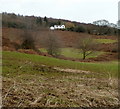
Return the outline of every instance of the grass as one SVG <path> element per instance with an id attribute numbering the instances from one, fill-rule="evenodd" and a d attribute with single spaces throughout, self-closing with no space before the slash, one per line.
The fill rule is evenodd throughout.
<path id="1" fill-rule="evenodd" d="M 113 43 L 117 42 L 117 40 L 107 39 L 95 39 L 95 41 L 99 42 L 97 43 L 102 43 L 106 44 Z"/>
<path id="2" fill-rule="evenodd" d="M 117 66 L 118 62 L 93 63 L 66 61 L 68 60 L 62 60 L 50 57 L 46 57 L 37 55 L 21 53 L 17 52 L 3 51 L 3 68 L 2 66 L 3 71 L 2 76 L 3 74 L 3 81 L 2 85 L 3 90 L 2 92 L 3 102 L 3 106 L 8 107 L 63 107 L 84 107 L 89 106 L 87 107 L 102 106 L 117 106 L 118 102 L 116 100 L 118 95 L 116 94 L 117 90 L 117 86 L 114 80 L 112 86 L 109 81 L 108 73 L 109 73 L 114 77 L 118 76 L 117 75 L 117 71 L 118 67 Z M 69 68 L 87 70 L 92 71 L 88 74 L 84 73 L 79 73 L 60 72 L 53 69 L 53 67 Z M 94 71 L 94 73 L 91 72 Z M 45 65 L 47 66 L 42 66 Z"/>
<path id="3" fill-rule="evenodd" d="M 53 67 L 70 68 L 74 69 L 78 69 L 88 71 L 100 73 L 104 74 L 105 77 L 108 74 L 106 73 L 110 73 L 113 77 L 117 77 L 118 71 L 118 62 L 103 62 L 95 63 L 81 62 L 77 62 L 66 60 L 56 59 L 58 58 L 47 57 L 36 55 L 27 54 L 23 53 L 15 52 L 4 51 L 3 54 L 3 73 L 5 70 L 10 71 L 11 69 L 15 71 L 16 71 L 16 69 L 22 65 L 24 66 L 24 65 L 26 66 L 25 69 L 29 69 L 29 63 L 43 65 L 45 65 Z M 10 66 L 11 64 L 13 67 L 12 69 Z M 31 70 L 30 71 L 31 73 Z"/>
<path id="4" fill-rule="evenodd" d="M 82 52 L 81 54 L 80 50 L 72 48 L 62 48 L 61 51 L 61 55 L 65 56 L 66 57 L 80 59 L 84 58 L 83 57 Z M 94 58 L 104 53 L 105 52 L 98 51 L 96 51 L 86 57 L 86 59 L 90 58 Z M 48 52 L 43 48 L 39 49 L 42 51 L 40 52 Z"/>
<path id="5" fill-rule="evenodd" d="M 61 54 L 66 57 L 75 58 L 82 59 L 83 57 L 82 53 L 77 49 L 69 48 L 63 48 L 61 51 L 63 52 Z M 95 51 L 97 52 L 94 52 L 86 57 L 86 59 L 89 58 L 94 58 L 104 53 L 105 52 L 101 52 Z"/>

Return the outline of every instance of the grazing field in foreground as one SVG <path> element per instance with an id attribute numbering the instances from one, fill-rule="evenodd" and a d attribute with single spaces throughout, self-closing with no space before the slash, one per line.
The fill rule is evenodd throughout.
<path id="1" fill-rule="evenodd" d="M 62 60 L 54 58 L 41 56 L 37 55 L 32 55 L 23 53 L 15 52 L 3 51 L 3 101 L 3 105 L 9 107 L 25 107 L 23 106 L 32 107 L 86 107 L 107 107 L 118 106 L 118 96 L 117 75 L 117 71 L 118 67 L 117 66 L 118 62 L 104 63 L 84 63 Z M 80 72 L 70 72 L 70 70 L 74 69 L 80 70 Z M 69 70 L 67 71 L 63 70 L 63 71 L 58 69 L 70 69 Z"/>
<path id="2" fill-rule="evenodd" d="M 117 77 L 118 71 L 118 63 L 117 61 L 109 62 L 101 62 L 97 63 L 97 62 L 92 63 L 82 62 L 76 62 L 67 60 L 63 60 L 55 58 L 42 56 L 37 55 L 25 54 L 26 53 L 13 52 L 5 51 L 7 52 L 3 52 L 3 64 L 5 61 L 6 65 L 8 63 L 12 63 L 13 61 L 14 65 L 23 65 L 27 62 L 26 61 L 31 63 L 35 63 L 41 65 L 45 65 L 53 67 L 69 68 L 76 69 L 78 69 L 88 71 L 99 73 L 103 74 L 104 76 L 108 75 L 108 73 L 112 75 L 113 77 Z"/>

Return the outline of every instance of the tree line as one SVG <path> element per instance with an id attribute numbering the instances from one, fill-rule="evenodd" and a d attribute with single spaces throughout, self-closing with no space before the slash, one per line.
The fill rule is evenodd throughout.
<path id="1" fill-rule="evenodd" d="M 109 27 L 105 25 L 102 25 L 102 22 L 101 25 L 94 25 L 98 22 L 94 22 L 93 24 L 88 24 L 75 22 L 59 19 L 47 18 L 46 16 L 42 18 L 43 17 L 27 16 L 19 15 L 19 14 L 17 15 L 13 13 L 10 14 L 5 12 L 3 13 L 2 14 L 2 26 L 4 27 L 8 27 L 24 29 L 31 29 L 35 30 L 41 28 L 50 28 L 48 27 L 56 25 L 60 25 L 64 24 L 66 27 L 65 31 L 81 32 L 84 33 L 99 35 L 117 35 L 118 33 L 117 29 L 112 27 Z"/>

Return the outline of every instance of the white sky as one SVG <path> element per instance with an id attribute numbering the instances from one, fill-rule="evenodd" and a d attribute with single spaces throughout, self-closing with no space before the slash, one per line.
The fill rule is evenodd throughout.
<path id="1" fill-rule="evenodd" d="M 0 0 L 0 12 L 5 12 L 18 14 L 19 13 L 21 15 L 31 15 L 44 17 L 45 16 L 54 18 L 58 18 L 75 21 L 88 23 L 92 23 L 94 21 L 102 19 L 105 19 L 112 23 L 116 23 L 118 20 L 118 3 L 120 0 Z"/>

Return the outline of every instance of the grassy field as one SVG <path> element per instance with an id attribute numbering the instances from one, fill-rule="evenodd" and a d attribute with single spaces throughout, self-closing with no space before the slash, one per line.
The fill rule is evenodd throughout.
<path id="1" fill-rule="evenodd" d="M 114 78 L 118 76 L 117 75 L 118 66 L 117 68 L 117 62 L 105 63 L 85 63 L 62 60 L 54 58 L 28 54 L 16 52 L 3 51 L 3 68 L 2 66 L 3 74 L 2 72 L 3 77 L 3 106 L 12 107 L 103 107 L 107 107 L 118 106 L 117 79 Z M 91 72 L 84 72 L 82 71 L 78 73 L 74 72 L 72 73 L 68 71 L 68 72 L 61 71 L 54 69 L 54 67 L 58 67 L 63 69 L 68 68 L 89 71 Z M 111 78 L 111 74 L 112 76 L 113 78 Z"/>
<path id="2" fill-rule="evenodd" d="M 78 59 L 82 59 L 83 57 L 82 52 L 81 54 L 80 50 L 71 48 L 62 48 L 61 51 L 61 55 L 65 56 L 66 57 L 74 58 Z M 102 54 L 103 54 L 105 53 L 100 51 L 96 51 L 86 57 L 86 59 L 91 58 L 97 57 L 98 56 Z M 42 51 L 40 52 L 48 52 L 43 48 L 39 49 Z"/>
<path id="3" fill-rule="evenodd" d="M 27 60 L 27 62 L 36 63 L 40 65 L 45 65 L 53 67 L 58 67 L 67 68 L 78 69 L 88 71 L 94 72 L 101 73 L 105 75 L 107 75 L 107 73 L 111 73 L 110 74 L 114 76 L 112 77 L 117 77 L 118 71 L 118 62 L 104 62 L 94 63 L 80 62 L 76 62 L 67 60 L 63 60 L 54 58 L 47 57 L 36 55 L 27 54 L 23 53 L 13 52 L 9 52 L 5 51 L 7 52 L 3 52 L 3 63 L 12 63 L 12 62 L 16 64 L 14 65 L 20 66 L 20 65 L 25 63 Z"/>
<path id="4" fill-rule="evenodd" d="M 95 39 L 95 41 L 97 41 L 99 43 L 105 43 L 103 44 L 113 43 L 117 42 L 117 40 L 107 39 Z"/>
<path id="5" fill-rule="evenodd" d="M 69 48 L 63 48 L 61 51 L 63 52 L 61 54 L 66 57 L 76 58 L 81 59 L 83 58 L 83 56 L 81 52 L 77 49 Z M 86 59 L 89 58 L 93 58 L 98 56 L 104 53 L 105 52 L 101 52 L 95 51 L 97 52 L 94 52 L 86 57 Z"/>

